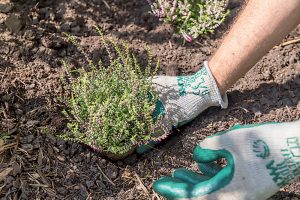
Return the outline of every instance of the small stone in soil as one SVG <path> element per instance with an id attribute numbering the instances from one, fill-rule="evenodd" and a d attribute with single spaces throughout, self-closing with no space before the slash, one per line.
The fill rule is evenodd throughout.
<path id="1" fill-rule="evenodd" d="M 111 179 L 115 179 L 118 175 L 118 169 L 115 165 L 111 165 L 107 167 L 106 171 L 106 175 Z"/>
<path id="2" fill-rule="evenodd" d="M 15 176 L 21 173 L 21 168 L 19 164 L 15 162 L 12 164 L 13 170 L 12 172 L 13 176 Z"/>
<path id="3" fill-rule="evenodd" d="M 2 46 L 0 50 L 0 54 L 8 54 L 10 50 L 8 46 L 3 46 L 5 47 Z"/>
<path id="4" fill-rule="evenodd" d="M 62 162 L 66 161 L 65 160 L 65 157 L 63 156 L 59 156 L 61 155 L 57 156 L 57 159 Z"/>
<path id="5" fill-rule="evenodd" d="M 65 22 L 67 23 L 63 23 L 61 26 L 61 31 L 69 31 L 71 27 L 69 22 Z"/>
<path id="6" fill-rule="evenodd" d="M 27 136 L 26 136 L 21 139 L 21 143 L 26 143 L 27 144 L 31 143 L 34 139 L 34 135 L 29 135 Z"/>
<path id="7" fill-rule="evenodd" d="M 29 153 L 33 150 L 33 145 L 29 144 L 23 144 L 22 143 L 21 148 Z"/>
<path id="8" fill-rule="evenodd" d="M 90 187 L 94 186 L 94 181 L 86 181 L 86 185 L 88 188 L 92 188 Z"/>
<path id="9" fill-rule="evenodd" d="M 60 187 L 55 190 L 60 194 L 65 195 L 67 194 L 67 191 L 64 187 Z"/>
<path id="10" fill-rule="evenodd" d="M 86 188 L 82 185 L 80 187 L 80 192 L 81 196 L 86 198 L 88 196 L 88 192 Z"/>
<path id="11" fill-rule="evenodd" d="M 10 31 L 14 33 L 16 33 L 20 31 L 23 27 L 24 26 L 24 22 L 23 22 L 21 17 L 16 15 L 11 15 L 6 19 L 5 24 Z"/>
<path id="12" fill-rule="evenodd" d="M 14 6 L 13 3 L 3 3 L 5 4 L 0 3 L 0 12 L 3 13 L 8 13 L 12 10 Z"/>
<path id="13" fill-rule="evenodd" d="M 26 30 L 24 34 L 24 37 L 29 40 L 34 40 L 35 39 L 35 35 L 33 31 L 31 30 Z"/>
<path id="14" fill-rule="evenodd" d="M 104 165 L 108 162 L 104 159 L 101 159 L 100 162 L 100 163 Z"/>

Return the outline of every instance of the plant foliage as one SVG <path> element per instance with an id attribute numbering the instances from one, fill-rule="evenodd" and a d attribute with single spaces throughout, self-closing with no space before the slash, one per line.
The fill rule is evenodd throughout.
<path id="1" fill-rule="evenodd" d="M 159 120 L 154 121 L 152 115 L 155 108 L 157 97 L 153 92 L 152 84 L 152 77 L 156 74 L 158 67 L 157 62 L 155 69 L 151 71 L 151 55 L 148 50 L 148 64 L 143 71 L 134 55 L 130 52 L 127 44 L 117 45 L 115 41 L 106 39 L 97 27 L 102 42 L 108 54 L 109 66 L 103 66 L 101 59 L 96 67 L 72 36 L 67 35 L 70 41 L 79 48 L 89 62 L 89 71 L 83 68 L 73 71 L 67 70 L 69 75 L 64 79 L 64 83 L 68 88 L 71 94 L 66 103 L 68 108 L 64 112 L 65 116 L 69 119 L 68 127 L 70 131 L 62 135 L 63 139 L 76 141 L 85 144 L 102 151 L 118 155 L 126 154 L 138 144 L 144 143 L 151 139 L 155 129 L 159 125 Z M 75 73 L 78 77 L 72 78 L 71 74 Z M 68 68 L 68 64 L 64 65 Z"/>
<path id="2" fill-rule="evenodd" d="M 224 21 L 229 12 L 226 8 L 228 0 L 147 0 L 151 7 L 152 12 L 161 20 L 173 24 L 178 32 L 182 34 L 185 39 L 190 42 L 195 38 L 199 36 L 204 34 L 211 33 Z"/>

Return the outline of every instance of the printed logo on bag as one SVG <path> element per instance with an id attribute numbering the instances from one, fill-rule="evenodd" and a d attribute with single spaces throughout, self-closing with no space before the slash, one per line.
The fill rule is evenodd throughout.
<path id="1" fill-rule="evenodd" d="M 179 89 L 179 94 L 180 96 L 184 96 L 188 94 L 192 94 L 196 95 L 205 96 L 209 94 L 209 89 L 205 80 L 205 79 L 208 74 L 208 73 L 205 67 L 202 67 L 198 72 L 193 75 L 189 76 L 178 76 L 177 78 Z"/>
<path id="2" fill-rule="evenodd" d="M 252 147 L 253 147 L 253 151 L 256 155 L 256 156 L 261 158 L 264 159 L 268 157 L 269 157 L 270 153 L 270 151 L 268 145 L 262 140 L 256 140 L 255 142 L 254 140 Z"/>

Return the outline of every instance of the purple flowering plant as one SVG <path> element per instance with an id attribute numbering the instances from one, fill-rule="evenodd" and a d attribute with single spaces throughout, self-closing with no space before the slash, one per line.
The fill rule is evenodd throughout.
<path id="1" fill-rule="evenodd" d="M 158 20 L 164 21 L 171 24 L 175 26 L 177 32 L 179 32 L 186 41 L 190 42 L 201 35 L 211 33 L 223 22 L 230 11 L 227 8 L 228 0 L 147 0 L 151 7 L 152 13 L 160 19 Z"/>

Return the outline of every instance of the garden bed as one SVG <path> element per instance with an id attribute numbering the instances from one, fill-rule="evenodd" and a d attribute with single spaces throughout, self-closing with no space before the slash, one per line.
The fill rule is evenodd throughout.
<path id="1" fill-rule="evenodd" d="M 211 108 L 184 127 L 160 147 L 143 156 L 134 154 L 121 161 L 113 162 L 79 144 L 59 140 L 55 135 L 65 130 L 67 122 L 61 114 L 63 107 L 57 97 L 65 92 L 59 83 L 63 68 L 61 60 L 66 59 L 75 67 L 85 64 L 85 59 L 76 48 L 68 42 L 61 32 L 65 31 L 75 36 L 83 47 L 95 61 L 106 53 L 99 42 L 99 37 L 93 26 L 98 25 L 105 34 L 116 39 L 121 39 L 128 42 L 142 64 L 147 64 L 145 47 L 146 43 L 154 55 L 154 62 L 159 59 L 161 64 L 159 74 L 175 75 L 192 73 L 214 52 L 241 5 L 239 1 L 230 2 L 231 14 L 224 24 L 214 34 L 184 45 L 181 36 L 175 35 L 172 27 L 157 20 L 151 13 L 147 1 L 135 0 L 126 1 L 114 0 L 76 1 L 51 0 L 46 1 L 18 1 L 12 8 L 0 9 L 0 130 L 7 140 L 16 142 L 16 148 L 10 148 L 5 154 L 1 154 L 0 170 L 11 169 L 10 173 L 0 185 L 0 198 L 7 199 L 13 198 L 30 199 L 34 198 L 47 199 L 53 198 L 64 199 L 158 199 L 152 190 L 153 181 L 164 175 L 169 175 L 173 169 L 180 167 L 197 168 L 191 157 L 192 150 L 196 144 L 207 136 L 226 129 L 237 123 L 258 123 L 268 121 L 291 121 L 300 118 L 300 43 L 275 47 L 243 78 L 229 92 L 229 108 L 225 110 Z M 298 181 L 279 192 L 272 199 L 289 199 L 300 196 L 300 182 Z M 288 41 L 300 36 L 300 25 L 284 40 Z M 18 23 L 11 24 L 5 20 L 12 14 L 17 15 L 11 19 Z"/>

